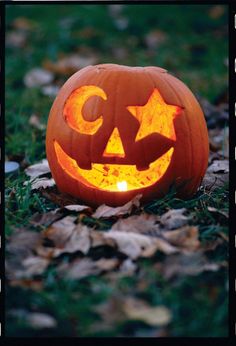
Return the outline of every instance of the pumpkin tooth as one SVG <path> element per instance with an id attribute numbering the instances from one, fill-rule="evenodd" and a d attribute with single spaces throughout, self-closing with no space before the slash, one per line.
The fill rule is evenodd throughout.
<path id="1" fill-rule="evenodd" d="M 81 162 L 76 161 L 76 162 L 80 168 L 86 170 L 90 170 L 92 169 L 92 165 L 91 162 L 88 161 L 84 162 L 81 163 Z"/>
<path id="2" fill-rule="evenodd" d="M 142 171 L 147 170 L 150 168 L 150 165 L 137 165 L 136 163 L 136 167 L 138 171 Z"/>

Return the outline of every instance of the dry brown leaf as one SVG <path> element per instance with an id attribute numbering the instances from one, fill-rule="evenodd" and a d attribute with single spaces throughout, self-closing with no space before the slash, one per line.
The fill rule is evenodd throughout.
<path id="1" fill-rule="evenodd" d="M 155 238 L 144 235 L 139 234 L 132 232 L 111 231 L 104 233 L 103 237 L 113 239 L 117 245 L 119 251 L 123 253 L 132 259 L 136 259 L 139 257 L 149 257 L 153 255 L 157 250 L 159 250 L 167 254 L 175 252 L 179 250 L 169 244 L 163 239 L 159 238 Z"/>
<path id="2" fill-rule="evenodd" d="M 35 226 L 45 226 L 47 227 L 54 222 L 61 218 L 62 218 L 63 214 L 59 212 L 60 211 L 56 209 L 42 214 L 38 213 L 35 213 L 30 219 L 30 223 Z"/>
<path id="3" fill-rule="evenodd" d="M 32 70 L 28 71 L 24 77 L 24 83 L 26 87 L 31 88 L 36 87 L 40 87 L 48 84 L 52 82 L 54 78 L 54 76 L 52 72 L 44 70 L 45 69 L 39 68 L 33 68 Z"/>
<path id="4" fill-rule="evenodd" d="M 167 229 L 175 229 L 183 226 L 187 224 L 189 219 L 189 218 L 184 215 L 183 215 L 186 211 L 185 207 L 181 209 L 172 209 L 167 212 L 161 216 L 160 221 L 163 226 Z"/>
<path id="5" fill-rule="evenodd" d="M 114 231 L 110 231 L 106 233 L 104 233 L 104 237 L 113 239 L 116 243 L 119 250 L 121 252 L 125 254 L 129 257 L 133 259 L 135 259 L 141 256 L 143 251 L 148 248 L 152 247 L 153 243 L 151 238 L 147 236 L 138 234 L 131 232 Z"/>
<path id="6" fill-rule="evenodd" d="M 102 270 L 97 266 L 95 262 L 88 258 L 84 258 L 82 259 L 77 259 L 71 263 L 65 263 L 60 265 L 57 270 L 59 275 L 70 279 L 79 279 L 92 275 L 98 275 Z"/>
<path id="7" fill-rule="evenodd" d="M 105 258 L 101 258 L 95 262 L 98 269 L 100 269 L 102 271 L 109 271 L 115 269 L 119 264 L 119 260 L 115 258 L 111 258 L 109 259 Z"/>
<path id="8" fill-rule="evenodd" d="M 36 329 L 51 328 L 55 328 L 57 325 L 57 321 L 51 316 L 45 313 L 37 312 L 30 312 L 23 309 L 13 309 L 9 311 L 10 315 L 24 321 L 27 324 Z"/>
<path id="9" fill-rule="evenodd" d="M 48 262 L 34 255 L 35 250 L 40 243 L 41 235 L 35 232 L 22 230 L 19 230 L 10 237 L 6 247 L 7 253 L 6 263 L 5 267 L 6 271 L 6 277 L 10 280 L 16 280 L 24 278 L 28 278 L 39 273 L 42 273 L 47 266 Z"/>
<path id="10" fill-rule="evenodd" d="M 214 5 L 216 6 L 211 6 L 209 10 L 209 16 L 213 19 L 217 19 L 221 17 L 225 12 L 225 7 L 221 5 Z"/>
<path id="11" fill-rule="evenodd" d="M 43 232 L 43 237 L 48 239 L 52 241 L 55 247 L 59 248 L 63 248 L 68 240 L 71 236 L 76 226 L 74 222 L 77 218 L 72 216 L 67 216 L 62 219 L 53 223 L 52 225 Z"/>
<path id="12" fill-rule="evenodd" d="M 216 160 L 208 167 L 207 172 L 210 173 L 228 173 L 229 171 L 229 161 L 227 160 Z"/>
<path id="13" fill-rule="evenodd" d="M 225 186 L 229 181 L 229 173 L 223 173 L 219 174 L 206 172 L 202 182 L 202 186 L 207 190 L 212 191 L 218 188 Z"/>
<path id="14" fill-rule="evenodd" d="M 29 124 L 36 128 L 36 129 L 41 130 L 45 130 L 46 126 L 46 125 L 41 123 L 39 116 L 35 115 L 37 114 L 32 114 L 29 119 Z"/>
<path id="15" fill-rule="evenodd" d="M 188 251 L 195 251 L 200 247 L 199 234 L 198 228 L 195 226 L 186 226 L 179 229 L 171 231 L 167 231 L 163 232 L 163 237 L 173 245 L 178 247 L 183 250 Z"/>
<path id="16" fill-rule="evenodd" d="M 152 30 L 154 31 L 150 31 L 145 37 L 145 42 L 148 48 L 152 50 L 154 50 L 158 48 L 161 44 L 167 40 L 167 34 L 162 31 L 158 30 Z"/>
<path id="17" fill-rule="evenodd" d="M 31 31 L 35 26 L 35 22 L 32 21 L 27 18 L 23 17 L 17 17 L 12 23 L 12 25 L 15 29 L 25 31 Z"/>
<path id="18" fill-rule="evenodd" d="M 33 180 L 31 180 L 31 190 L 45 189 L 51 187 L 55 185 L 55 182 L 53 178 L 37 178 Z M 27 185 L 28 182 L 25 182 L 24 185 Z"/>
<path id="19" fill-rule="evenodd" d="M 85 55 L 85 56 L 81 54 L 72 54 L 70 55 L 61 57 L 58 61 L 54 62 L 53 62 L 49 60 L 45 60 L 43 63 L 43 67 L 49 71 L 61 75 L 70 75 L 87 66 L 96 64 L 98 62 L 98 58 L 95 54 Z"/>
<path id="20" fill-rule="evenodd" d="M 64 246 L 62 244 L 60 248 L 54 248 L 52 254 L 53 257 L 56 257 L 64 253 L 73 253 L 79 251 L 83 253 L 83 254 L 87 254 L 90 249 L 91 245 L 91 242 L 89 233 L 89 229 L 87 226 L 83 225 L 77 225 L 77 226 L 73 231 L 69 238 L 65 241 Z"/>
<path id="21" fill-rule="evenodd" d="M 24 258 L 31 255 L 33 253 L 32 252 L 39 243 L 41 238 L 40 234 L 35 232 L 29 231 L 22 229 L 17 229 L 9 238 L 6 248 L 7 252 L 10 253 L 11 257 L 15 255 L 20 256 L 18 257 Z"/>
<path id="22" fill-rule="evenodd" d="M 130 276 L 134 274 L 137 268 L 137 265 L 129 258 L 127 258 L 127 259 L 123 261 L 119 269 L 119 272 L 123 274 L 124 275 L 130 275 Z"/>
<path id="23" fill-rule="evenodd" d="M 228 213 L 221 210 L 217 209 L 213 207 L 207 207 L 207 208 L 209 211 L 214 213 L 218 213 L 226 217 L 227 218 L 229 218 L 229 214 Z"/>
<path id="24" fill-rule="evenodd" d="M 207 132 L 209 133 L 210 149 L 210 150 L 214 152 L 218 152 L 218 154 L 222 155 L 223 158 L 229 158 L 229 129 L 228 127 L 220 128 L 215 128 L 211 129 Z"/>
<path id="25" fill-rule="evenodd" d="M 8 32 L 6 35 L 6 46 L 13 48 L 22 48 L 26 45 L 27 37 L 27 33 L 22 31 L 18 31 L 14 30 L 15 31 Z"/>
<path id="26" fill-rule="evenodd" d="M 152 326 L 163 326 L 169 324 L 172 318 L 172 316 L 171 312 L 167 307 L 163 306 L 154 306 L 154 307 L 149 305 L 144 301 L 130 297 L 125 299 L 123 304 L 123 308 L 128 318 L 134 320 L 139 320 L 144 322 Z"/>
<path id="27" fill-rule="evenodd" d="M 145 214 L 147 213 L 143 213 L 139 215 L 133 215 L 126 218 L 119 219 L 116 223 L 114 223 L 110 230 L 114 231 L 133 232 L 142 234 L 155 235 L 160 233 L 160 226 L 156 223 L 159 219 L 159 217 L 155 215 Z"/>
<path id="28" fill-rule="evenodd" d="M 97 323 L 93 324 L 93 330 L 95 331 L 108 330 L 115 327 L 113 326 L 118 324 L 117 323 L 124 321 L 126 317 L 122 306 L 123 304 L 122 297 L 121 297 L 117 295 L 113 295 L 110 299 L 106 300 L 107 301 L 103 303 L 94 307 L 94 311 L 101 316 L 103 324 L 100 320 L 99 323 Z"/>
<path id="29" fill-rule="evenodd" d="M 22 266 L 23 264 L 24 269 L 22 272 L 22 277 L 31 277 L 35 275 L 39 275 L 43 274 L 43 273 L 49 264 L 49 260 L 47 259 L 36 256 L 30 256 L 32 257 L 28 257 L 22 261 Z"/>
<path id="30" fill-rule="evenodd" d="M 28 289 L 34 290 L 35 291 L 39 291 L 43 289 L 43 284 L 42 280 L 36 279 L 38 280 L 34 279 L 30 278 L 31 279 L 25 278 L 21 279 L 18 279 L 12 280 L 9 282 L 10 286 L 17 287 L 22 287 Z"/>
<path id="31" fill-rule="evenodd" d="M 167 257 L 164 261 L 162 265 L 159 269 L 164 277 L 164 278 L 168 280 L 176 276 L 182 276 L 187 275 L 194 276 L 199 274 L 205 271 L 216 271 L 220 269 L 221 265 L 218 263 L 210 263 L 207 259 L 203 254 L 204 253 L 197 251 L 199 252 L 188 254 L 182 254 L 174 255 Z"/>
<path id="32" fill-rule="evenodd" d="M 35 178 L 41 175 L 45 174 L 50 173 L 50 170 L 48 162 L 46 159 L 43 159 L 42 161 L 33 165 L 32 165 L 25 169 L 26 176 L 27 175 L 31 177 L 31 178 Z"/>
<path id="33" fill-rule="evenodd" d="M 84 205 L 80 205 L 76 204 L 74 205 L 66 205 L 64 208 L 68 210 L 73 211 L 79 212 L 87 210 L 91 211 L 91 207 Z"/>
<path id="34" fill-rule="evenodd" d="M 91 247 L 106 246 L 114 247 L 116 246 L 116 242 L 112 239 L 108 238 L 105 238 L 103 232 L 91 230 L 90 229 L 91 246 Z"/>
<path id="35" fill-rule="evenodd" d="M 137 195 L 130 201 L 124 205 L 116 208 L 110 207 L 104 204 L 98 207 L 96 210 L 92 215 L 95 218 L 106 218 L 114 216 L 119 216 L 127 214 L 130 214 L 134 206 L 137 207 L 139 207 L 140 203 L 140 198 L 141 200 L 142 195 Z"/>
<path id="36" fill-rule="evenodd" d="M 59 86 L 53 85 L 54 84 L 50 85 L 47 85 L 42 87 L 41 90 L 42 94 L 50 97 L 56 97 L 60 89 Z"/>

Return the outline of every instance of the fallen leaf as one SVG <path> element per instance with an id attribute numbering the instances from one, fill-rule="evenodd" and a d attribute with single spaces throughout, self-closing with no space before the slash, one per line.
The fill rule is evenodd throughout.
<path id="1" fill-rule="evenodd" d="M 47 86 L 43 86 L 41 89 L 42 94 L 50 97 L 56 97 L 60 89 L 59 86 L 53 85 L 45 85 Z"/>
<path id="2" fill-rule="evenodd" d="M 207 190 L 213 191 L 218 188 L 223 187 L 229 182 L 229 173 L 224 173 L 218 174 L 206 172 L 202 182 L 202 186 Z"/>
<path id="3" fill-rule="evenodd" d="M 18 279 L 12 280 L 9 282 L 10 286 L 17 287 L 19 286 L 24 288 L 29 289 L 36 291 L 40 291 L 43 289 L 43 285 L 42 280 L 29 278 L 21 278 L 23 279 Z"/>
<path id="4" fill-rule="evenodd" d="M 18 257 L 24 258 L 32 254 L 32 252 L 40 241 L 41 237 L 39 233 L 34 232 L 23 229 L 18 229 L 9 237 L 8 242 L 6 248 L 7 252 L 13 257 L 15 255 L 20 256 Z"/>
<path id="5" fill-rule="evenodd" d="M 36 248 L 40 243 L 41 235 L 35 232 L 23 230 L 16 230 L 10 237 L 7 244 L 6 249 L 7 256 L 6 261 L 5 267 L 6 271 L 6 276 L 8 280 L 14 280 L 31 277 L 39 272 L 41 267 L 42 269 L 41 273 L 47 265 L 45 261 L 38 257 L 36 258 L 34 263 L 28 259 L 34 257 L 34 253 Z M 36 266 L 33 268 L 33 264 Z"/>
<path id="6" fill-rule="evenodd" d="M 56 248 L 63 248 L 68 240 L 72 234 L 76 226 L 74 222 L 77 218 L 72 216 L 67 216 L 62 219 L 53 223 L 50 227 L 45 230 L 44 230 L 42 234 L 44 238 L 51 240 Z"/>
<path id="7" fill-rule="evenodd" d="M 24 268 L 22 272 L 22 277 L 31 277 L 35 275 L 39 275 L 43 274 L 49 263 L 49 260 L 47 259 L 36 256 L 30 256 L 32 257 L 28 257 L 22 261 L 22 264 Z"/>
<path id="8" fill-rule="evenodd" d="M 26 310 L 22 309 L 13 309 L 9 311 L 10 315 L 21 320 L 22 320 L 30 326 L 36 329 L 51 328 L 55 328 L 57 325 L 57 321 L 51 316 L 45 313 L 37 312 L 30 312 Z"/>
<path id="9" fill-rule="evenodd" d="M 29 313 L 27 317 L 27 321 L 30 326 L 36 329 L 49 328 L 55 328 L 57 325 L 57 321 L 51 316 L 47 314 L 43 313 Z"/>
<path id="10" fill-rule="evenodd" d="M 228 173 L 229 171 L 229 161 L 227 160 L 216 160 L 208 167 L 207 172 L 210 173 Z"/>
<path id="11" fill-rule="evenodd" d="M 229 128 L 225 126 L 223 129 L 218 127 L 213 129 L 209 129 L 208 134 L 209 132 L 210 150 L 214 152 L 218 152 L 218 154 L 222 155 L 223 158 L 229 158 Z M 217 160 L 218 159 L 214 160 L 217 161 Z"/>
<path id="12" fill-rule="evenodd" d="M 106 233 L 104 233 L 104 237 L 114 239 L 118 247 L 119 251 L 125 254 L 129 257 L 133 259 L 135 259 L 139 257 L 145 249 L 152 247 L 153 243 L 151 238 L 144 235 L 137 234 L 132 232 L 126 233 L 128 232 L 114 231 L 110 231 Z"/>
<path id="13" fill-rule="evenodd" d="M 217 209 L 213 207 L 209 207 L 211 206 L 207 207 L 207 208 L 210 212 L 217 213 L 218 213 L 226 217 L 227 218 L 229 218 L 229 214 L 228 213 L 221 210 Z"/>
<path id="14" fill-rule="evenodd" d="M 135 272 L 137 268 L 137 265 L 129 258 L 127 258 L 127 259 L 123 261 L 119 269 L 119 272 L 125 275 L 133 275 Z"/>
<path id="15" fill-rule="evenodd" d="M 146 44 L 149 49 L 154 50 L 158 48 L 161 44 L 167 40 L 167 35 L 165 32 L 158 30 L 154 30 L 152 31 L 151 31 L 146 35 L 144 39 Z"/>
<path id="16" fill-rule="evenodd" d="M 63 207 L 66 209 L 72 211 L 80 212 L 86 210 L 90 210 L 91 212 L 91 207 L 84 205 L 80 205 L 77 204 L 73 205 L 67 205 Z"/>
<path id="17" fill-rule="evenodd" d="M 160 233 L 160 228 L 159 224 L 155 223 L 159 220 L 159 216 L 143 213 L 139 215 L 133 215 L 126 218 L 119 219 L 111 228 L 112 231 L 134 232 L 140 234 L 155 235 Z"/>
<path id="18" fill-rule="evenodd" d="M 219 270 L 221 266 L 219 263 L 215 263 L 209 262 L 202 252 L 198 252 L 189 254 L 177 254 L 166 257 L 162 265 L 159 269 L 164 278 L 168 280 L 174 278 L 172 277 L 189 275 L 192 276 L 198 275 L 205 271 L 215 271 Z"/>
<path id="19" fill-rule="evenodd" d="M 214 5 L 216 6 L 211 6 L 209 12 L 209 16 L 213 19 L 217 19 L 221 17 L 225 12 L 225 7 L 221 5 Z"/>
<path id="20" fill-rule="evenodd" d="M 53 178 L 37 178 L 33 180 L 31 180 L 31 190 L 37 190 L 42 188 L 45 189 L 51 187 L 55 185 L 55 182 Z M 27 184 L 27 182 L 25 182 L 24 185 Z"/>
<path id="21" fill-rule="evenodd" d="M 130 201 L 124 205 L 116 208 L 110 207 L 104 204 L 98 207 L 95 212 L 95 213 L 91 215 L 95 218 L 106 218 L 114 216 L 118 216 L 128 214 L 130 214 L 134 206 L 135 207 L 139 207 L 140 203 L 140 198 L 141 200 L 142 195 L 137 195 Z"/>
<path id="22" fill-rule="evenodd" d="M 26 176 L 27 175 L 31 177 L 31 178 L 35 178 L 41 175 L 45 174 L 50 173 L 50 170 L 48 162 L 46 159 L 43 159 L 42 161 L 33 165 L 32 165 L 25 169 Z"/>
<path id="23" fill-rule="evenodd" d="M 27 18 L 23 17 L 17 17 L 12 23 L 12 25 L 15 29 L 25 31 L 31 31 L 35 26 L 35 22 L 32 21 Z"/>
<path id="24" fill-rule="evenodd" d="M 160 221 L 163 226 L 167 229 L 175 229 L 183 226 L 187 224 L 189 219 L 189 218 L 184 215 L 183 215 L 186 211 L 185 207 L 181 209 L 172 209 L 167 212 L 161 216 Z"/>
<path id="25" fill-rule="evenodd" d="M 33 68 L 33 69 L 26 73 L 26 74 L 24 77 L 24 83 L 28 88 L 39 87 L 50 83 L 53 81 L 54 77 L 53 73 L 52 73 L 41 68 Z"/>
<path id="26" fill-rule="evenodd" d="M 186 226 L 179 229 L 170 231 L 164 231 L 163 233 L 163 237 L 174 246 L 178 247 L 183 250 L 190 251 L 195 251 L 200 247 L 199 234 L 198 227 L 194 226 Z"/>
<path id="27" fill-rule="evenodd" d="M 71 263 L 65 263 L 59 266 L 57 270 L 59 275 L 70 279 L 79 279 L 92 275 L 98 275 L 102 270 L 97 266 L 95 262 L 88 258 L 83 258 L 85 259 L 77 259 Z"/>
<path id="28" fill-rule="evenodd" d="M 98 58 L 94 53 L 89 54 L 91 55 L 73 54 L 66 56 L 61 57 L 58 61 L 54 62 L 53 62 L 49 60 L 45 60 L 43 63 L 43 67 L 49 71 L 61 75 L 70 75 L 87 66 L 96 64 L 98 62 Z"/>
<path id="29" fill-rule="evenodd" d="M 26 45 L 27 39 L 28 36 L 26 32 L 19 31 L 13 30 L 15 31 L 8 32 L 6 35 L 6 46 L 13 48 L 22 48 Z"/>
<path id="30" fill-rule="evenodd" d="M 124 313 L 122 305 L 123 305 L 123 297 L 120 297 L 122 296 L 116 294 L 112 296 L 103 303 L 100 304 L 94 307 L 94 311 L 98 314 L 100 315 L 101 321 L 98 322 L 100 323 L 94 323 L 93 326 L 93 330 L 95 331 L 108 330 L 114 328 L 114 326 L 123 321 L 126 319 L 125 313 Z"/>
<path id="31" fill-rule="evenodd" d="M 129 24 L 129 19 L 127 17 L 123 16 L 118 16 L 120 17 L 114 17 L 114 24 L 117 29 L 121 31 L 122 31 L 128 28 Z"/>
<path id="32" fill-rule="evenodd" d="M 89 229 L 87 226 L 83 225 L 76 225 L 78 226 L 74 229 L 73 229 L 72 233 L 64 243 L 64 244 L 59 243 L 62 246 L 58 247 L 58 246 L 53 249 L 52 255 L 53 257 L 57 257 L 64 253 L 74 253 L 78 251 L 82 252 L 83 254 L 87 254 L 90 249 L 91 245 L 90 235 L 89 233 Z"/>
<path id="33" fill-rule="evenodd" d="M 144 322 L 152 326 L 163 326 L 169 324 L 172 318 L 172 316 L 171 312 L 167 307 L 163 306 L 151 306 L 142 300 L 137 299 L 130 297 L 131 298 L 126 298 L 123 305 L 123 308 L 128 318 L 134 320 L 139 320 Z"/>
<path id="34" fill-rule="evenodd" d="M 29 119 L 29 124 L 33 126 L 35 128 L 39 130 L 45 130 L 46 126 L 46 125 L 41 123 L 39 116 L 35 115 L 37 114 L 32 114 Z"/>
<path id="35" fill-rule="evenodd" d="M 61 218 L 64 215 L 57 210 L 51 210 L 53 211 L 46 212 L 42 214 L 38 213 L 35 213 L 30 219 L 30 223 L 35 226 L 45 226 L 47 227 L 54 222 Z"/>
<path id="36" fill-rule="evenodd" d="M 132 259 L 136 259 L 139 257 L 149 257 L 153 255 L 157 250 L 159 250 L 167 254 L 176 252 L 178 249 L 174 247 L 163 239 L 150 237 L 145 235 L 137 234 L 133 232 L 110 231 L 103 234 L 105 238 L 114 240 L 117 245 L 119 251 L 123 253 Z"/>
<path id="37" fill-rule="evenodd" d="M 100 269 L 102 271 L 109 271 L 115 269 L 119 264 L 119 260 L 115 258 L 108 258 L 110 259 L 105 258 L 101 258 L 95 262 L 98 269 Z"/>

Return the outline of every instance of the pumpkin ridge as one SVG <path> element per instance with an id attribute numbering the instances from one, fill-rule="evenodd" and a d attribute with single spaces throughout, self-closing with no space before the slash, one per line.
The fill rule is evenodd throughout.
<path id="1" fill-rule="evenodd" d="M 201 180 L 204 173 L 206 169 L 205 158 L 206 155 L 208 157 L 209 154 L 204 149 L 204 159 L 199 160 L 199 166 L 200 166 L 198 175 L 197 180 L 195 177 L 194 181 L 194 185 L 193 183 L 192 186 L 191 192 L 194 190 L 195 186 L 195 185 L 199 185 L 200 180 Z M 204 143 L 205 141 L 203 134 L 205 131 L 205 125 L 203 121 L 199 121 L 201 122 L 196 122 L 198 125 L 198 132 L 201 138 L 201 142 Z M 179 84 L 179 82 L 180 82 L 183 89 L 186 89 L 186 86 L 180 81 L 179 81 L 174 77 L 173 81 L 175 85 Z M 189 110 L 186 115 L 189 129 L 190 128 L 192 128 L 192 126 L 190 126 L 190 120 Z M 192 160 L 192 174 L 193 176 L 194 168 L 193 166 L 194 164 L 193 158 Z M 193 95 L 191 90 L 189 89 L 187 90 L 182 90 L 185 92 L 189 92 Z M 200 107 L 198 102 L 196 99 L 196 104 L 195 108 L 198 107 Z M 178 88 L 175 89 L 177 90 L 176 92 L 181 99 L 181 97 L 179 94 Z M 186 98 L 189 103 L 188 95 L 186 95 Z M 191 140 L 191 147 L 193 147 L 193 144 Z M 191 135 L 191 138 L 195 137 Z M 191 134 L 194 132 L 190 131 Z M 191 158 L 196 157 L 194 156 Z M 187 107 L 186 107 L 187 109 L 189 108 Z M 204 113 L 203 116 L 204 118 Z"/>
<path id="2" fill-rule="evenodd" d="M 189 122 L 188 116 L 188 112 L 186 108 L 184 108 L 185 115 L 184 119 L 188 129 L 190 136 L 189 135 L 190 141 L 189 139 L 190 144 L 191 152 L 190 158 L 191 156 L 190 172 L 190 176 L 192 176 L 193 172 L 193 150 L 192 137 L 192 133 L 191 128 Z M 181 105 L 182 104 L 181 99 L 181 98 L 178 93 L 178 87 L 177 90 L 173 88 L 169 80 L 168 79 L 168 75 L 165 79 L 170 89 L 173 91 L 177 98 Z M 173 77 L 172 75 L 171 77 Z"/>

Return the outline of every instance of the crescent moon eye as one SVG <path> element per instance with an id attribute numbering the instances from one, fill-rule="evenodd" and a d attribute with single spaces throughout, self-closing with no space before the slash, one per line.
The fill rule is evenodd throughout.
<path id="1" fill-rule="evenodd" d="M 107 101 L 107 97 L 105 93 L 102 89 L 98 87 L 93 85 L 83 86 L 73 91 L 67 100 L 64 107 L 63 115 L 68 125 L 74 130 L 80 133 L 85 134 L 92 135 L 97 132 L 98 128 L 101 126 L 103 121 L 102 116 L 100 116 L 94 121 L 86 121 L 82 114 L 82 109 L 85 103 L 90 97 L 94 96 L 98 96 Z"/>

